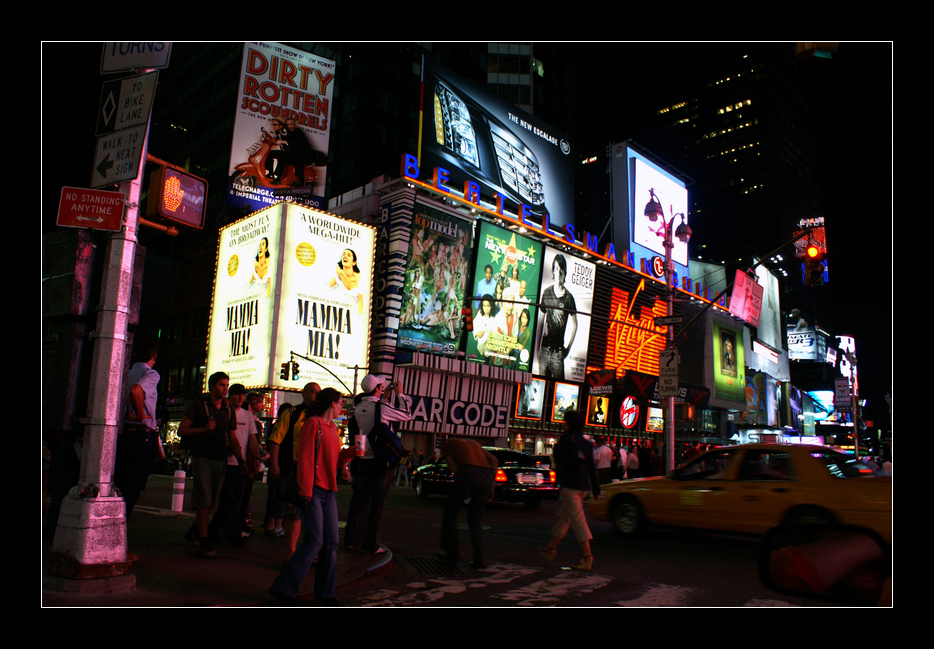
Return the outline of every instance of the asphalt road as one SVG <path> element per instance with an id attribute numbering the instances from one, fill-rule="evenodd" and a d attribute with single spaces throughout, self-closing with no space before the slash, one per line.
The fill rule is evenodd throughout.
<path id="1" fill-rule="evenodd" d="M 393 551 L 393 567 L 373 581 L 355 586 L 341 594 L 345 606 L 402 606 L 466 607 L 529 606 L 598 607 L 795 607 L 834 606 L 839 605 L 773 593 L 760 583 L 757 572 L 759 543 L 756 538 L 729 535 L 666 530 L 655 531 L 637 540 L 623 540 L 608 523 L 592 522 L 594 567 L 587 573 L 568 568 L 580 555 L 572 532 L 565 539 L 554 562 L 544 561 L 535 550 L 549 540 L 559 503 L 546 501 L 538 510 L 529 510 L 518 504 L 490 503 L 484 513 L 487 569 L 477 570 L 461 565 L 451 567 L 436 560 L 444 498 L 438 495 L 420 501 L 409 486 L 391 488 L 378 540 Z M 167 509 L 171 506 L 172 477 L 153 475 L 139 505 Z M 259 531 L 265 509 L 266 486 L 254 483 L 253 522 Z M 338 499 L 340 516 L 343 522 L 352 492 L 349 486 L 341 486 Z M 469 538 L 462 512 L 460 537 L 465 561 L 469 559 Z"/>

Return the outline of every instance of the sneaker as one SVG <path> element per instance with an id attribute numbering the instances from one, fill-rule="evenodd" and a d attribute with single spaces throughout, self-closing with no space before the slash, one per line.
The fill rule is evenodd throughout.
<path id="1" fill-rule="evenodd" d="M 579 570 L 591 570 L 593 562 L 593 558 L 591 554 L 591 556 L 583 557 L 579 559 L 576 563 L 571 566 L 572 569 Z"/>
<path id="2" fill-rule="evenodd" d="M 270 587 L 267 591 L 267 593 L 276 599 L 281 603 L 287 606 L 293 606 L 297 605 L 297 599 L 293 597 L 287 595 L 283 593 L 274 587 Z"/>
<path id="3" fill-rule="evenodd" d="M 207 539 L 202 539 L 198 545 L 197 554 L 200 557 L 208 559 L 218 559 L 218 554 L 213 549 Z"/>

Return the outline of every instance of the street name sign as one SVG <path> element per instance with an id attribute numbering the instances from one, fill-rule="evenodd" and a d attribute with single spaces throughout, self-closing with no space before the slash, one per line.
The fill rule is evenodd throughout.
<path id="1" fill-rule="evenodd" d="M 70 187 L 62 187 L 57 221 L 57 225 L 66 227 L 87 228 L 112 231 L 119 231 L 122 227 L 126 195 L 121 192 L 104 191 Z"/>
<path id="2" fill-rule="evenodd" d="M 172 42 L 106 42 L 103 47 L 101 65 L 101 75 L 135 69 L 151 69 L 168 67 L 171 51 Z"/>

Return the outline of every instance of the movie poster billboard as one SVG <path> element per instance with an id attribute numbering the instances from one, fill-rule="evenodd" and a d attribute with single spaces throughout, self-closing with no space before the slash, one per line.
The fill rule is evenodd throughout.
<path id="1" fill-rule="evenodd" d="M 472 294 L 469 282 L 473 224 L 423 205 L 418 205 L 413 219 L 412 236 L 406 270 L 397 345 L 402 348 L 453 355 L 457 352 L 463 326 L 462 307 L 469 306 Z"/>
<path id="2" fill-rule="evenodd" d="M 523 205 L 533 221 L 542 226 L 546 213 L 551 226 L 574 224 L 573 163 L 575 156 L 567 136 L 539 119 L 432 61 L 426 57 L 423 61 L 423 79 L 424 113 L 421 123 L 419 159 L 425 169 L 443 167 L 449 174 L 449 186 L 460 189 L 466 181 L 475 186 L 484 201 L 494 202 L 494 193 L 505 201 L 504 210 L 513 214 L 519 214 Z"/>
<path id="3" fill-rule="evenodd" d="M 532 378 L 528 384 L 517 384 L 517 391 L 515 417 L 519 419 L 524 419 L 541 420 L 543 415 L 546 383 L 543 379 Z"/>
<path id="4" fill-rule="evenodd" d="M 552 379 L 565 380 L 581 383 L 585 380 L 590 323 L 593 300 L 595 265 L 552 248 L 546 247 L 543 260 L 543 273 L 539 298 L 540 306 L 536 331 L 536 344 L 532 372 Z"/>
<path id="5" fill-rule="evenodd" d="M 467 341 L 466 352 L 468 359 L 473 355 L 475 360 L 497 366 L 524 371 L 531 370 L 536 309 L 530 296 L 537 296 L 543 247 L 540 243 L 481 220 L 479 229 L 474 277 L 476 282 L 472 288 L 473 330 Z"/>
<path id="6" fill-rule="evenodd" d="M 369 352 L 369 321 L 372 292 L 376 231 L 373 227 L 301 206 L 286 204 L 288 215 L 283 234 L 283 257 L 288 267 L 282 279 L 282 293 L 278 311 L 279 325 L 276 349 L 277 357 L 285 357 L 292 350 L 316 362 L 300 362 L 299 385 L 289 384 L 292 389 L 314 380 L 323 387 L 332 386 L 349 393 L 354 386 L 355 366 L 361 369 L 356 373 L 357 383 L 366 375 Z M 334 375 L 342 381 L 342 385 L 336 385 Z"/>
<path id="7" fill-rule="evenodd" d="M 310 380 L 348 392 L 353 385 L 355 364 L 365 368 L 368 364 L 369 318 L 375 238 L 375 228 L 289 203 L 279 203 L 220 229 L 207 358 L 207 375 L 222 370 L 230 376 L 231 383 L 241 383 L 248 387 L 271 387 L 297 390 Z M 300 371 L 297 380 L 279 378 L 279 364 L 291 360 L 291 352 L 315 361 L 296 357 Z"/>
<path id="8" fill-rule="evenodd" d="M 555 382 L 551 410 L 551 422 L 563 422 L 565 418 L 565 412 L 572 410 L 579 410 L 580 398 L 580 386 L 561 382 Z"/>
<path id="9" fill-rule="evenodd" d="M 334 61 L 277 43 L 247 42 L 244 46 L 229 169 L 227 205 L 259 210 L 285 199 L 313 207 L 323 208 L 331 110 L 336 66 Z"/>
<path id="10" fill-rule="evenodd" d="M 271 372 L 270 357 L 273 338 L 276 290 L 281 269 L 281 209 L 274 207 L 253 214 L 219 230 L 217 264 L 208 341 L 207 376 L 221 370 L 229 375 L 231 384 L 240 383 L 248 387 L 268 386 Z"/>

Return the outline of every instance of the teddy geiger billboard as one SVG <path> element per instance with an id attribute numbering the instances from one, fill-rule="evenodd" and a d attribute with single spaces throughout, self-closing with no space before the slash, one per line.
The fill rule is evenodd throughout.
<path id="1" fill-rule="evenodd" d="M 206 376 L 220 370 L 229 374 L 231 383 L 241 383 L 246 386 L 297 389 L 312 381 L 344 391 L 354 384 L 354 366 L 364 368 L 368 365 L 370 313 L 376 229 L 326 213 L 289 203 L 281 203 L 248 216 L 219 230 L 217 263 L 211 313 Z M 315 362 L 298 358 L 300 372 L 296 381 L 279 378 L 279 364 L 290 360 L 291 351 Z"/>

